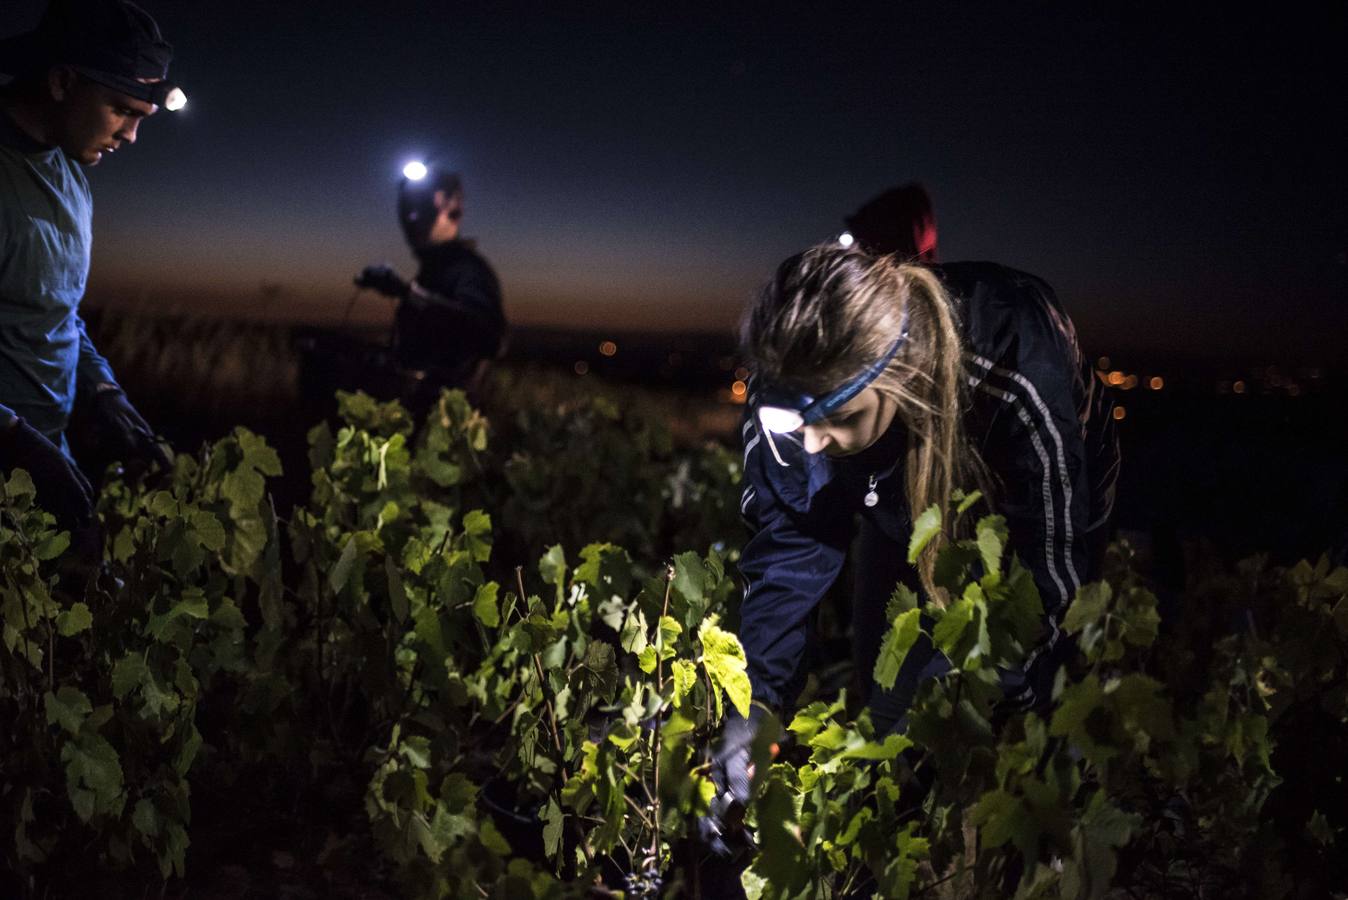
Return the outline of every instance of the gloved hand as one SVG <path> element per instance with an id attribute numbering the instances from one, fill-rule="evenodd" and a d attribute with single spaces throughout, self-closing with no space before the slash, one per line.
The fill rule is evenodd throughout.
<path id="1" fill-rule="evenodd" d="M 405 299 L 410 294 L 410 284 L 404 280 L 387 264 L 366 266 L 360 274 L 355 277 L 354 282 L 358 287 L 373 289 L 386 296 L 401 299 Z"/>
<path id="2" fill-rule="evenodd" d="M 94 407 L 100 431 L 111 443 L 115 455 L 125 461 L 137 459 L 160 466 L 165 471 L 172 471 L 172 462 L 157 441 L 150 427 L 132 405 L 120 387 L 100 389 L 94 397 Z"/>
<path id="3" fill-rule="evenodd" d="M 20 418 L 13 426 L 0 432 L 0 469 L 22 468 L 28 471 L 37 490 L 37 502 L 54 515 L 59 526 L 74 533 L 93 523 L 94 492 L 88 480 L 73 461 L 55 444 Z"/>
<path id="4" fill-rule="evenodd" d="M 747 718 L 738 715 L 733 709 L 728 713 L 719 738 L 712 749 L 711 774 L 715 789 L 709 815 L 699 820 L 699 836 L 712 854 L 724 859 L 736 855 L 737 850 L 753 846 L 752 840 L 743 829 L 743 817 L 751 796 L 753 769 L 752 749 L 767 711 L 763 706 L 754 703 Z"/>

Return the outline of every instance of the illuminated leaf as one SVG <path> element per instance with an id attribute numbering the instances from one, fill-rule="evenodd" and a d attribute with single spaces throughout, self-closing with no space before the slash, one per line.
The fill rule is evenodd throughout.
<path id="1" fill-rule="evenodd" d="M 907 559 L 910 564 L 915 563 L 922 550 L 940 533 L 942 525 L 942 515 L 939 506 L 933 504 L 920 514 L 913 524 L 913 529 L 908 546 Z"/>
<path id="2" fill-rule="evenodd" d="M 500 612 L 497 598 L 499 589 L 496 582 L 488 582 L 479 586 L 476 591 L 473 603 L 473 614 L 484 626 L 496 628 L 500 625 Z"/>
<path id="3" fill-rule="evenodd" d="M 874 672 L 875 681 L 886 690 L 892 689 L 906 656 L 920 635 L 920 610 L 911 608 L 894 619 L 893 624 L 884 637 Z"/>
<path id="4" fill-rule="evenodd" d="M 87 605 L 82 602 L 77 602 L 68 610 L 61 612 L 57 618 L 57 625 L 59 633 L 63 636 L 69 637 L 89 629 L 92 625 L 93 621 L 92 615 Z"/>
<path id="5" fill-rule="evenodd" d="M 751 698 L 751 685 L 746 671 L 747 663 L 742 646 L 735 635 L 720 628 L 716 623 L 716 617 L 711 617 L 704 621 L 699 630 L 698 636 L 703 648 L 702 664 L 712 684 L 717 718 L 722 716 L 722 705 L 721 694 L 723 690 L 741 716 L 748 717 Z"/>

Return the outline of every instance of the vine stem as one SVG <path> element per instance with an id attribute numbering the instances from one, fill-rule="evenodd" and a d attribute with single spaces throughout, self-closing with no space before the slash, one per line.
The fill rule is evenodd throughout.
<path id="1" fill-rule="evenodd" d="M 541 664 L 539 654 L 533 653 L 532 657 L 539 680 L 540 693 L 543 697 L 549 720 L 550 728 L 559 757 L 558 763 L 563 761 L 564 752 L 562 743 L 560 739 L 556 715 L 550 698 L 547 693 L 547 683 L 544 671 Z"/>
<path id="2" fill-rule="evenodd" d="M 653 749 L 653 779 L 654 783 L 653 814 L 654 822 L 651 849 L 651 856 L 658 860 L 659 856 L 661 835 L 660 767 L 661 741 L 661 723 L 658 719 L 654 726 Z M 665 688 L 663 663 L 664 655 L 662 621 L 667 616 L 675 571 L 673 565 L 667 565 L 665 573 L 665 587 L 661 617 L 656 629 L 657 647 L 656 661 L 657 681 L 657 689 L 662 711 L 665 701 L 664 692 Z"/>
<path id="3" fill-rule="evenodd" d="M 560 738 L 557 720 L 553 706 L 547 692 L 547 682 L 539 654 L 533 653 L 532 657 L 539 680 L 540 693 L 543 698 L 547 712 L 551 731 L 558 754 L 558 763 L 564 762 L 565 752 Z M 525 596 L 522 575 L 522 566 L 515 566 L 515 572 L 521 599 Z"/>

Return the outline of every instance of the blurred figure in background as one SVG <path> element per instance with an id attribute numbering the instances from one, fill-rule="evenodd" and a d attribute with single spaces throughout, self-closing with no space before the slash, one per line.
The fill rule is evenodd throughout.
<path id="1" fill-rule="evenodd" d="M 405 169 L 398 196 L 398 215 L 405 237 L 419 263 L 414 279 L 406 281 L 387 265 L 368 265 L 355 279 L 356 284 L 398 300 L 394 329 L 394 356 L 403 377 L 402 400 L 418 419 L 435 401 L 442 388 L 462 388 L 475 395 L 491 360 L 501 353 L 506 327 L 498 277 L 470 241 L 459 237 L 464 201 L 460 175 L 441 166 L 412 163 Z"/>
<path id="2" fill-rule="evenodd" d="M 933 263 L 937 261 L 937 229 L 932 202 L 925 188 L 919 183 L 913 182 L 889 189 L 868 201 L 844 220 L 849 233 L 862 248 L 872 255 L 894 255 L 902 262 Z"/>
<path id="3" fill-rule="evenodd" d="M 0 92 L 0 471 L 23 467 L 33 476 L 39 502 L 56 516 L 61 526 L 76 531 L 93 523 L 94 490 L 70 456 L 66 433 L 77 396 L 92 409 L 100 442 L 107 455 L 125 461 L 140 459 L 168 467 L 169 460 L 89 339 L 78 311 L 90 266 L 92 196 L 82 166 L 97 165 L 104 156 L 136 141 L 139 124 L 161 108 L 179 109 L 186 100 L 182 92 L 166 80 L 172 52 L 153 19 L 141 8 L 123 0 L 52 0 L 36 30 L 0 41 L 0 71 L 14 77 Z"/>

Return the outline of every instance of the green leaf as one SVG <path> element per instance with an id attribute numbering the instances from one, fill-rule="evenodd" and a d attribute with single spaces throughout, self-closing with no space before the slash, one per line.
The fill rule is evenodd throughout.
<path id="1" fill-rule="evenodd" d="M 145 661 L 139 654 L 133 652 L 121 658 L 114 664 L 111 676 L 114 697 L 120 700 L 133 690 L 139 687 L 148 671 Z"/>
<path id="2" fill-rule="evenodd" d="M 904 660 L 920 634 L 920 611 L 914 608 L 902 613 L 896 618 L 884 638 L 874 671 L 874 678 L 879 685 L 887 690 L 892 689 Z"/>
<path id="3" fill-rule="evenodd" d="M 159 517 L 171 519 L 178 518 L 178 503 L 173 494 L 167 491 L 158 491 L 151 495 L 146 507 L 151 514 Z"/>
<path id="4" fill-rule="evenodd" d="M 886 606 L 886 620 L 892 622 L 898 615 L 909 610 L 916 609 L 921 605 L 917 593 L 903 583 L 898 583 L 895 588 Z"/>
<path id="5" fill-rule="evenodd" d="M 564 814 L 554 797 L 550 797 L 547 805 L 541 817 L 544 823 L 543 838 L 545 852 L 549 859 L 556 859 L 562 845 Z"/>
<path id="6" fill-rule="evenodd" d="M 1008 531 L 1005 518 L 999 514 L 982 517 L 976 528 L 977 543 L 983 564 L 985 574 L 1000 573 L 1002 557 L 1008 536 Z"/>
<path id="7" fill-rule="evenodd" d="M 479 820 L 478 837 L 485 848 L 494 855 L 500 857 L 509 856 L 512 852 L 510 846 L 489 817 L 484 817 Z"/>
<path id="8" fill-rule="evenodd" d="M 1110 696 L 1126 731 L 1133 737 L 1136 744 L 1141 735 L 1160 740 L 1168 740 L 1174 737 L 1175 731 L 1171 704 L 1164 696 L 1164 686 L 1158 681 L 1139 673 L 1131 673 L 1105 687 L 1105 693 Z"/>
<path id="9" fill-rule="evenodd" d="M 640 654 L 646 649 L 649 642 L 648 633 L 648 624 L 644 614 L 639 608 L 633 607 L 628 610 L 620 632 L 620 645 L 627 653 Z"/>
<path id="10" fill-rule="evenodd" d="M 560 604 L 564 596 L 564 592 L 567 570 L 565 555 L 561 545 L 552 545 L 539 561 L 539 571 L 544 583 L 555 585 L 557 599 Z"/>
<path id="11" fill-rule="evenodd" d="M 573 581 L 592 586 L 596 596 L 603 600 L 626 596 L 630 589 L 633 577 L 632 563 L 625 550 L 608 543 L 591 543 L 581 550 L 581 562 L 573 571 Z"/>
<path id="12" fill-rule="evenodd" d="M 357 557 L 357 540 L 353 533 L 347 540 L 338 559 L 333 565 L 328 574 L 329 585 L 333 593 L 340 593 L 347 583 Z"/>
<path id="13" fill-rule="evenodd" d="M 1078 633 L 1088 626 L 1098 624 L 1100 620 L 1108 611 L 1112 595 L 1112 587 L 1104 581 L 1086 584 L 1079 589 L 1062 622 L 1063 629 L 1072 635 Z"/>
<path id="14" fill-rule="evenodd" d="M 224 548 L 226 540 L 225 530 L 218 519 L 208 511 L 202 510 L 194 510 L 190 517 L 190 524 L 192 532 L 198 541 L 200 545 L 213 552 L 218 552 Z"/>
<path id="15" fill-rule="evenodd" d="M 676 620 L 669 616 L 661 616 L 658 623 L 657 635 L 662 659 L 672 658 L 675 654 L 679 638 L 683 631 L 682 625 Z"/>
<path id="16" fill-rule="evenodd" d="M 132 820 L 133 824 L 138 831 L 147 838 L 152 838 L 157 836 L 159 832 L 159 819 L 153 803 L 147 799 L 142 798 L 137 803 L 134 809 Z"/>
<path id="17" fill-rule="evenodd" d="M 686 660 L 679 659 L 672 662 L 672 670 L 674 690 L 674 700 L 676 704 L 681 702 L 689 693 L 695 685 L 697 677 L 696 665 Z"/>
<path id="18" fill-rule="evenodd" d="M 56 693 L 47 692 L 44 697 L 48 724 L 57 724 L 72 734 L 78 734 L 85 719 L 92 711 L 92 706 L 88 698 L 82 691 L 67 685 L 62 685 Z"/>
<path id="19" fill-rule="evenodd" d="M 231 506 L 231 515 L 245 512 L 257 506 L 265 496 L 265 483 L 263 477 L 254 469 L 248 466 L 244 466 L 227 473 L 220 482 L 221 495 Z"/>
<path id="20" fill-rule="evenodd" d="M 932 505 L 919 515 L 913 525 L 913 529 L 908 548 L 908 561 L 911 565 L 916 562 L 919 555 L 932 539 L 940 533 L 942 524 L 942 514 L 938 505 Z"/>
<path id="21" fill-rule="evenodd" d="M 408 619 L 410 608 L 409 601 L 399 568 L 391 555 L 385 555 L 385 566 L 391 610 L 397 623 L 402 624 Z"/>
<path id="22" fill-rule="evenodd" d="M 956 510 L 956 515 L 961 515 L 981 499 L 983 495 L 981 491 L 976 490 L 967 494 L 957 491 L 953 495 L 952 499 L 958 499 L 958 504 Z"/>
<path id="23" fill-rule="evenodd" d="M 477 562 L 485 562 L 489 560 L 491 552 L 491 520 L 489 515 L 481 510 L 476 509 L 467 513 L 463 519 L 463 528 L 467 547 L 473 560 Z"/>
<path id="24" fill-rule="evenodd" d="M 92 615 L 87 605 L 82 602 L 77 602 L 68 610 L 61 612 L 57 617 L 57 625 L 59 633 L 63 636 L 69 637 L 91 628 L 93 622 Z"/>
<path id="25" fill-rule="evenodd" d="M 638 655 L 638 665 L 642 671 L 648 674 L 654 673 L 657 665 L 657 649 L 652 645 L 644 648 Z"/>
<path id="26" fill-rule="evenodd" d="M 913 741 L 904 735 L 890 734 L 880 743 L 873 741 L 867 741 L 859 746 L 849 748 L 842 754 L 842 758 L 849 759 L 881 761 L 893 759 L 905 750 L 913 746 Z"/>
<path id="27" fill-rule="evenodd" d="M 748 717 L 751 700 L 751 685 L 746 671 L 747 663 L 742 646 L 735 635 L 717 626 L 717 618 L 713 616 L 705 620 L 699 630 L 698 636 L 703 648 L 702 663 L 713 685 L 713 696 L 718 720 L 722 714 L 721 691 L 725 692 L 741 716 Z"/>
<path id="28" fill-rule="evenodd" d="M 480 585 L 477 589 L 473 603 L 473 612 L 475 617 L 485 626 L 494 628 L 500 625 L 500 613 L 498 601 L 498 593 L 499 587 L 496 582 L 488 582 Z"/>
<path id="29" fill-rule="evenodd" d="M 707 585 L 708 573 L 702 558 L 695 552 L 685 552 L 676 556 L 673 561 L 674 575 L 672 591 L 688 605 L 702 608 Z"/>
<path id="30" fill-rule="evenodd" d="M 967 598 L 961 598 L 947 609 L 941 619 L 933 628 L 932 638 L 935 646 L 952 659 L 955 666 L 963 666 L 963 660 L 953 659 L 956 646 L 961 640 L 968 625 L 972 621 L 975 611 L 975 603 Z"/>
<path id="31" fill-rule="evenodd" d="M 32 498 L 36 493 L 35 487 L 30 475 L 26 470 L 17 468 L 12 471 L 9 479 L 5 484 L 5 491 L 11 500 L 16 500 L 23 497 Z"/>
<path id="32" fill-rule="evenodd" d="M 172 607 L 167 615 L 167 619 L 171 620 L 183 616 L 198 619 L 205 619 L 209 618 L 210 613 L 207 599 L 199 588 L 189 588 L 184 594 L 183 599 Z"/>
<path id="33" fill-rule="evenodd" d="M 1093 673 L 1088 675 L 1080 683 L 1069 685 L 1064 691 L 1050 723 L 1050 735 L 1067 737 L 1090 761 L 1097 763 L 1103 762 L 1117 755 L 1119 750 L 1114 746 L 1097 742 L 1089 727 L 1092 715 L 1103 707 L 1105 699 L 1098 677 Z"/>
<path id="34" fill-rule="evenodd" d="M 33 557 L 39 561 L 47 561 L 57 558 L 68 549 L 70 542 L 70 534 L 66 531 L 61 531 L 49 535 L 40 540 L 34 547 L 32 553 Z"/>
<path id="35" fill-rule="evenodd" d="M 1029 861 L 1036 858 L 1040 834 L 1034 818 L 1021 799 L 1005 790 L 997 789 L 984 794 L 972 811 L 971 822 L 980 828 L 980 839 L 988 849 L 997 848 L 1008 842 L 1013 843 Z"/>
<path id="36" fill-rule="evenodd" d="M 269 476 L 281 476 L 282 468 L 278 454 L 266 443 L 265 439 L 239 426 L 233 433 L 243 454 L 244 463 L 256 469 L 263 474 Z"/>

